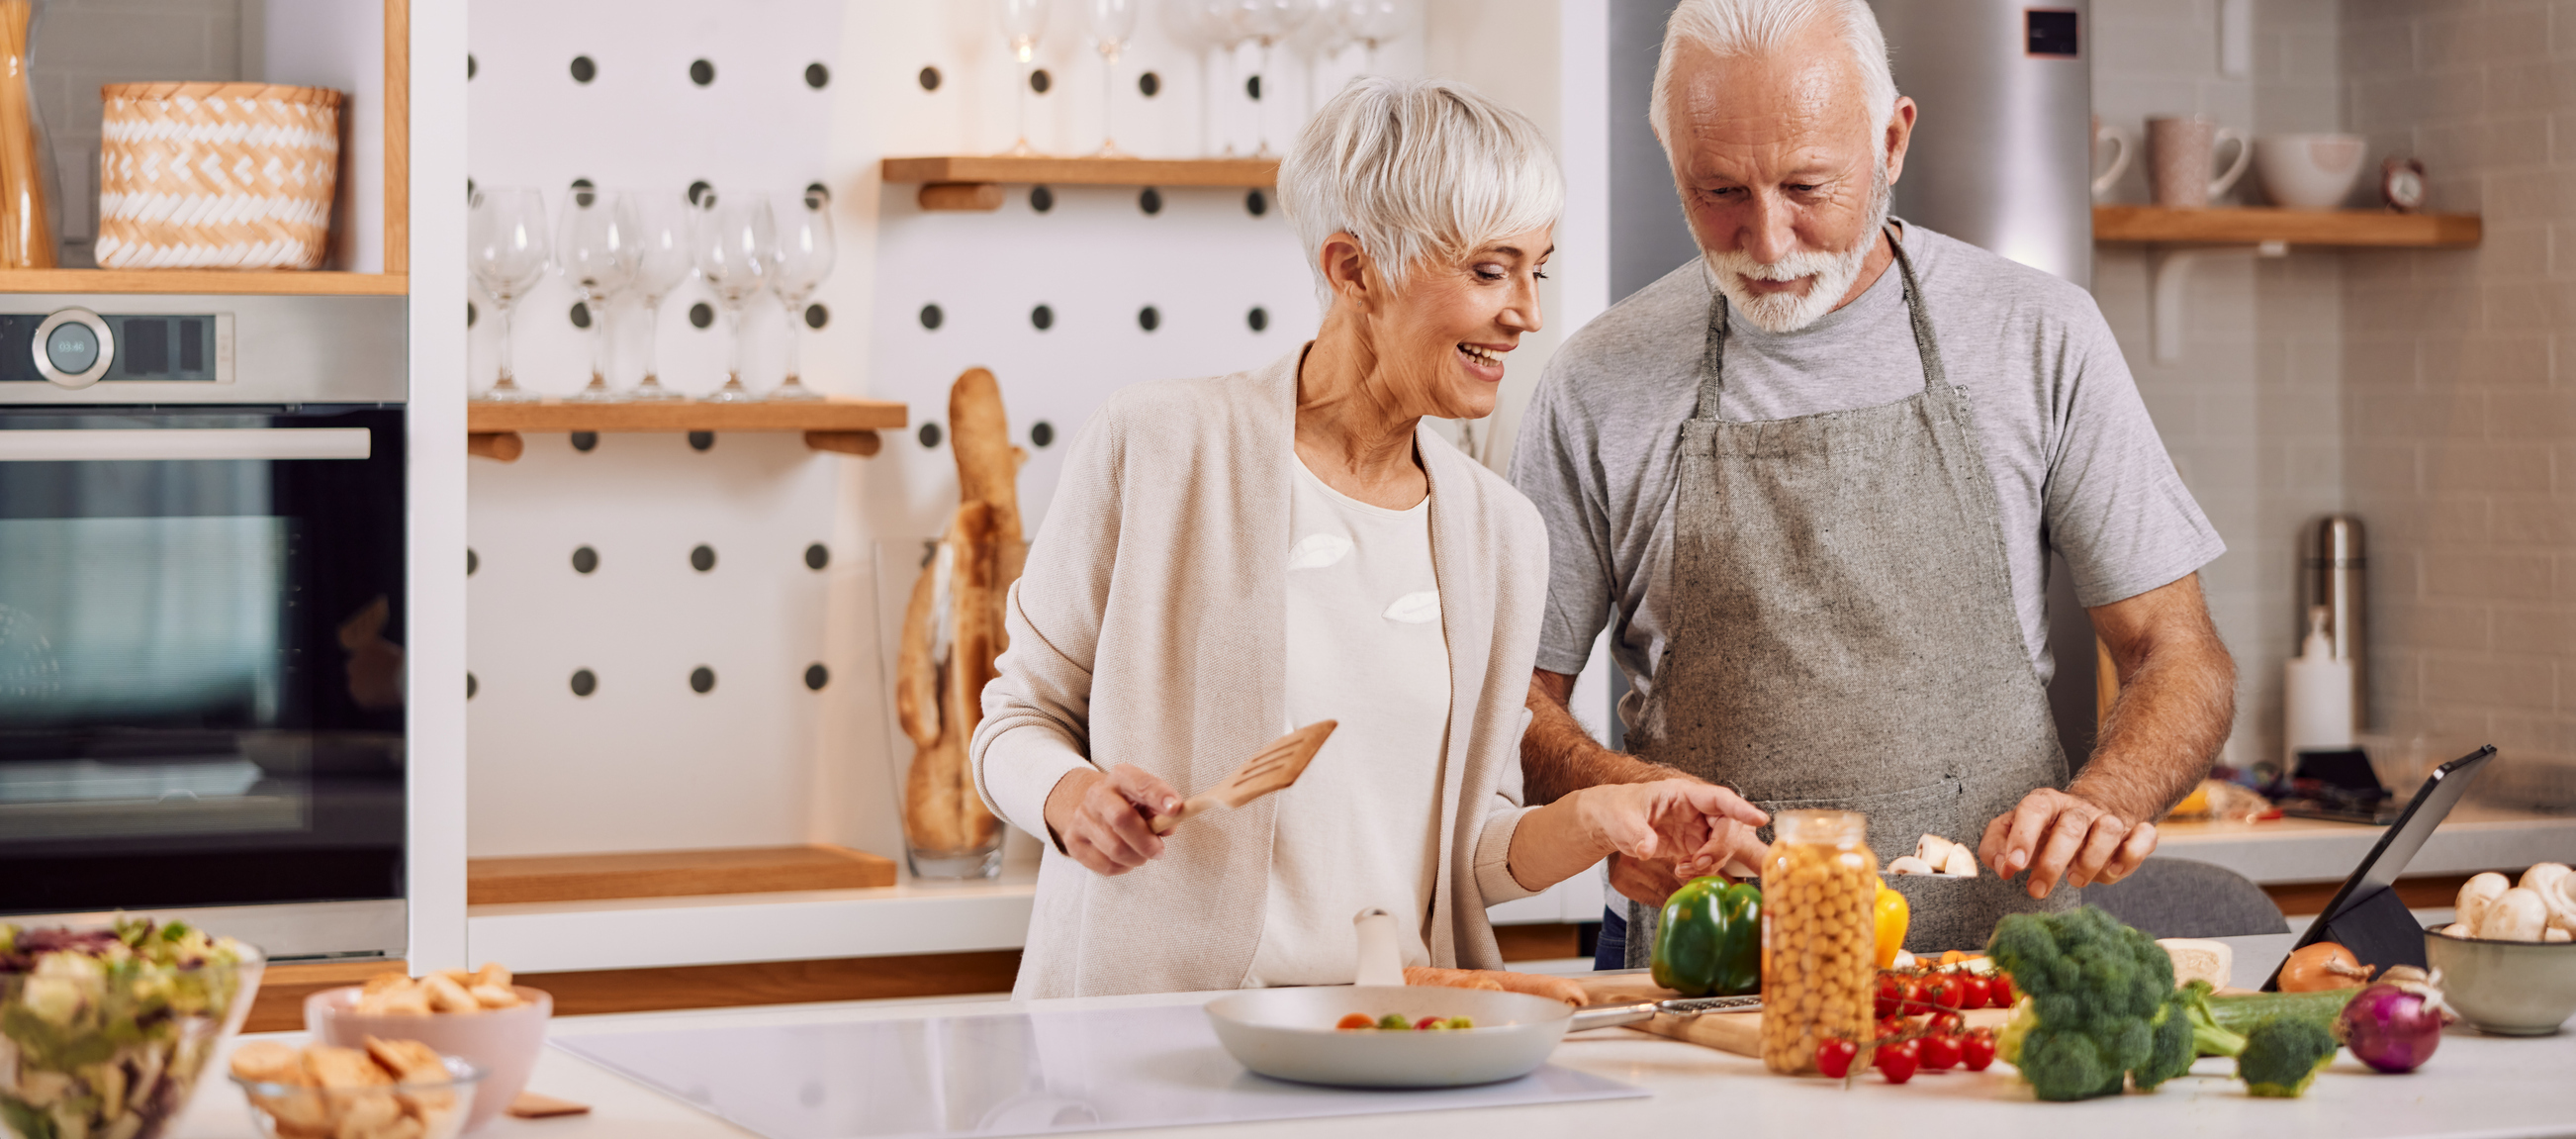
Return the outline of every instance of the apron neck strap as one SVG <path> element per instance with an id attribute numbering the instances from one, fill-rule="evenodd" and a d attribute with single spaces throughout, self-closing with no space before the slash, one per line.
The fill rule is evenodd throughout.
<path id="1" fill-rule="evenodd" d="M 1946 377 L 1937 343 L 1917 277 L 1899 233 L 1891 226 L 1884 228 L 1902 281 L 1903 294 L 1928 391 L 1937 392 L 1946 388 Z M 1730 306 L 1711 275 L 1712 294 L 1699 377 L 1699 390 L 1693 419 L 1719 419 L 1724 349 L 1729 333 Z"/>

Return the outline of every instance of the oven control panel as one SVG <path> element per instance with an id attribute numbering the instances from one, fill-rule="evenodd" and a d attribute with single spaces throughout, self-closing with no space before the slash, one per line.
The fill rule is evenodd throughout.
<path id="1" fill-rule="evenodd" d="M 233 319 L 230 313 L 103 314 L 83 308 L 67 308 L 44 314 L 0 314 L 0 382 L 41 382 L 75 390 L 104 382 L 230 382 L 233 377 Z"/>

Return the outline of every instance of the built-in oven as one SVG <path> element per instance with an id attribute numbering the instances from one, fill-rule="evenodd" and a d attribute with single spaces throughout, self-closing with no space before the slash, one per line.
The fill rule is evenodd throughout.
<path id="1" fill-rule="evenodd" d="M 335 296 L 0 296 L 0 921 L 72 919 L 118 910 L 182 914 L 288 957 L 400 952 L 405 942 L 405 304 L 403 297 Z"/>

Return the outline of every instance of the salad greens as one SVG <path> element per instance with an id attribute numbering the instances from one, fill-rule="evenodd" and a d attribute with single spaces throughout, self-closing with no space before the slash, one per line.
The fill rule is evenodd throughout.
<path id="1" fill-rule="evenodd" d="M 256 982 L 257 953 L 228 938 L 214 938 L 184 923 L 120 918 L 111 929 L 78 931 L 63 929 L 24 930 L 0 923 L 0 1132 L 17 1139 L 150 1139 L 183 1107 L 237 1003 Z"/>

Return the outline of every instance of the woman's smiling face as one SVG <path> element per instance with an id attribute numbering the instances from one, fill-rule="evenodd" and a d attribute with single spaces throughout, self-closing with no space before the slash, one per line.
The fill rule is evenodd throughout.
<path id="1" fill-rule="evenodd" d="M 1521 336 L 1542 327 L 1538 286 L 1552 248 L 1551 229 L 1542 227 L 1493 242 L 1454 262 L 1429 258 L 1415 265 L 1397 292 L 1386 294 L 1382 279 L 1370 274 L 1376 290 L 1366 318 L 1376 375 L 1394 401 L 1415 414 L 1454 419 L 1482 418 L 1494 412 L 1504 371 L 1503 355 L 1517 348 Z"/>

